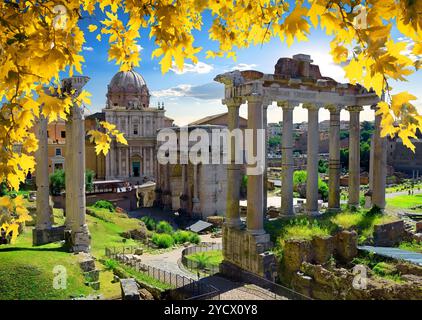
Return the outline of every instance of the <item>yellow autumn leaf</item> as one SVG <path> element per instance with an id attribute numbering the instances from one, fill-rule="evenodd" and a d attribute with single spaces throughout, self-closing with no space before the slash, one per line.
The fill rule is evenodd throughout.
<path id="1" fill-rule="evenodd" d="M 92 24 L 88 26 L 88 30 L 91 32 L 95 32 L 93 31 L 97 30 L 98 27 L 95 25 Z"/>

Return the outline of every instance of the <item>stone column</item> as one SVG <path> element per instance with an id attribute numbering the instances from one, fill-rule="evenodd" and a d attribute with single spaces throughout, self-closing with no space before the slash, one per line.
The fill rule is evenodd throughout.
<path id="1" fill-rule="evenodd" d="M 386 205 L 385 194 L 387 171 L 387 151 L 386 153 L 387 142 L 386 138 L 381 138 L 381 115 L 375 115 L 375 131 L 373 136 L 374 150 L 373 168 L 372 199 L 372 205 L 384 210 Z M 377 106 L 370 107 L 374 110 L 377 110 Z"/>
<path id="2" fill-rule="evenodd" d="M 181 164 L 182 169 L 181 184 L 181 188 L 182 190 L 180 196 L 180 208 L 184 214 L 185 213 L 186 213 L 188 209 L 187 206 L 187 196 L 188 198 L 187 189 L 187 164 Z"/>
<path id="3" fill-rule="evenodd" d="M 265 142 L 264 151 L 265 155 L 264 162 L 263 186 L 263 205 L 264 219 L 266 215 L 268 208 L 267 200 L 268 186 L 268 179 L 267 175 L 268 163 L 268 136 L 267 125 L 268 127 L 267 118 L 267 112 L 269 103 L 271 106 L 271 103 L 265 102 L 263 105 L 263 129 L 265 129 Z"/>
<path id="4" fill-rule="evenodd" d="M 125 148 L 126 156 L 126 177 L 129 177 L 129 168 L 130 164 L 129 157 L 129 148 L 127 148 L 129 147 Z"/>
<path id="5" fill-rule="evenodd" d="M 294 214 L 293 205 L 293 174 L 294 170 L 293 149 L 293 118 L 294 104 L 290 103 L 287 100 L 282 102 L 278 102 L 278 106 L 282 108 L 283 113 L 282 144 L 281 148 L 282 150 L 282 179 L 281 210 L 281 214 L 284 215 L 289 216 Z"/>
<path id="6" fill-rule="evenodd" d="M 123 176 L 122 168 L 121 153 L 122 149 L 119 147 L 117 147 L 116 150 L 117 150 L 118 166 L 118 176 L 121 177 Z"/>
<path id="7" fill-rule="evenodd" d="M 247 231 L 253 235 L 260 235 L 265 234 L 263 227 L 263 172 L 260 174 L 254 174 L 252 175 L 248 174 L 247 191 Z M 253 129 L 253 147 L 254 155 L 257 155 L 258 135 L 258 130 L 263 129 L 263 112 L 262 103 L 263 101 L 262 96 L 250 96 L 247 98 L 248 102 L 248 129 Z M 254 168 L 258 166 L 264 166 L 264 159 L 258 159 L 258 163 L 252 165 L 248 164 L 248 167 Z M 265 139 L 261 142 L 265 144 Z"/>
<path id="8" fill-rule="evenodd" d="M 73 193 L 73 189 L 71 186 L 71 179 L 67 177 L 68 172 L 73 172 L 73 159 L 72 154 L 74 151 L 74 142 L 72 136 L 73 131 L 72 129 L 73 115 L 72 117 L 73 109 L 74 108 L 70 108 L 70 112 L 66 119 L 65 126 L 66 135 L 65 156 L 65 222 L 66 230 L 70 232 L 72 228 L 75 219 L 74 215 L 73 204 L 74 206 L 72 191 Z M 111 165 L 108 169 L 109 171 L 109 178 L 111 175 Z M 112 158 L 109 155 L 109 159 Z M 109 152 L 107 155 L 111 154 Z"/>
<path id="9" fill-rule="evenodd" d="M 348 205 L 351 207 L 359 207 L 360 183 L 360 117 L 359 119 L 360 113 L 363 109 L 361 106 L 351 106 L 346 109 L 350 112 L 349 133 L 349 196 Z"/>
<path id="10" fill-rule="evenodd" d="M 37 189 L 36 204 L 36 230 L 43 230 L 51 228 L 53 224 L 53 215 L 49 203 L 49 189 L 48 154 L 47 119 L 41 113 L 36 126 L 36 130 L 38 141 L 38 148 L 35 154 L 36 162 L 36 185 Z"/>
<path id="11" fill-rule="evenodd" d="M 227 188 L 226 211 L 226 224 L 230 227 L 238 228 L 241 224 L 239 203 L 240 197 L 240 164 L 235 164 L 236 152 L 235 139 L 232 134 L 230 144 L 230 162 L 227 166 Z M 242 102 L 240 98 L 234 98 L 232 99 L 227 99 L 223 100 L 223 104 L 226 104 L 228 109 L 228 129 L 231 133 L 232 130 L 239 129 L 239 109 Z"/>
<path id="12" fill-rule="evenodd" d="M 303 107 L 308 109 L 308 122 L 307 145 L 307 174 L 306 197 L 307 197 L 306 204 L 306 210 L 308 215 L 313 215 L 319 213 L 318 204 L 318 182 L 319 138 L 319 130 L 318 117 L 319 107 L 314 104 L 304 104 Z"/>
<path id="13" fill-rule="evenodd" d="M 115 148 L 112 140 L 110 143 L 110 151 L 109 149 L 110 157 L 110 175 L 111 179 L 114 179 L 116 175 L 116 171 L 115 166 L 116 166 L 115 153 Z"/>
<path id="14" fill-rule="evenodd" d="M 341 107 L 334 105 L 330 105 L 326 107 L 330 113 L 329 143 L 329 191 L 328 206 L 328 210 L 332 212 L 336 212 L 340 211 L 340 175 L 341 171 L 340 156 L 340 115 Z"/>
<path id="15" fill-rule="evenodd" d="M 73 205 L 72 207 L 74 220 L 73 220 L 71 232 L 72 250 L 74 252 L 90 252 L 90 236 L 85 216 L 86 212 L 85 183 L 85 131 L 83 111 L 79 106 L 75 105 L 72 108 L 72 123 L 71 128 L 72 132 L 71 137 L 73 141 L 73 150 L 70 155 L 72 159 L 72 166 L 66 169 L 66 179 L 70 180 L 70 186 Z"/>
<path id="16" fill-rule="evenodd" d="M 199 199 L 198 180 L 198 165 L 194 164 L 196 165 L 193 165 L 193 191 L 192 208 L 192 212 L 194 216 L 199 216 L 201 213 L 201 208 Z"/>

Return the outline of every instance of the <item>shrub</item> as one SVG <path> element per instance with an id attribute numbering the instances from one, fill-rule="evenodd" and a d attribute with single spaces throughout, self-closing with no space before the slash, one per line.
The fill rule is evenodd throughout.
<path id="1" fill-rule="evenodd" d="M 159 233 L 172 234 L 173 232 L 173 227 L 166 221 L 160 221 L 156 226 L 156 231 Z"/>
<path id="2" fill-rule="evenodd" d="M 152 242 L 158 246 L 160 248 L 168 248 L 174 245 L 174 240 L 172 236 L 168 234 L 164 233 L 160 234 L 156 233 L 155 232 L 152 238 Z"/>
<path id="3" fill-rule="evenodd" d="M 148 216 L 145 216 L 140 219 L 140 220 L 145 223 L 146 226 L 148 230 L 153 231 L 156 229 L 156 221 L 152 218 Z"/>
<path id="4" fill-rule="evenodd" d="M 111 212 L 113 212 L 115 211 L 115 207 L 114 206 L 111 202 L 104 200 L 100 200 L 94 203 L 93 207 L 103 209 L 107 209 Z"/>
<path id="5" fill-rule="evenodd" d="M 60 194 L 65 188 L 65 174 L 64 170 L 60 169 L 55 171 L 50 175 L 49 179 L 50 189 L 50 193 L 53 195 L 60 195 Z"/>
<path id="6" fill-rule="evenodd" d="M 175 241 L 175 243 L 179 244 L 183 244 L 184 243 L 189 242 L 193 244 L 199 244 L 200 240 L 200 238 L 197 234 L 193 232 L 180 230 L 181 231 L 176 231 L 173 235 L 173 237 Z"/>
<path id="7" fill-rule="evenodd" d="M 93 182 L 95 174 L 95 172 L 89 169 L 86 170 L 85 179 L 85 185 L 86 183 L 85 190 L 88 191 L 93 191 L 94 189 Z"/>
<path id="8" fill-rule="evenodd" d="M 110 259 L 108 259 L 104 261 L 105 270 L 111 271 L 115 269 L 118 265 L 118 262 L 116 260 Z"/>

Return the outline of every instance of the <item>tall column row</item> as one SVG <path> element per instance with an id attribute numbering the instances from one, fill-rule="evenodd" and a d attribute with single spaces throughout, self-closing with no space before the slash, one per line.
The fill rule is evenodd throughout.
<path id="1" fill-rule="evenodd" d="M 293 176 L 294 170 L 293 147 L 293 111 L 295 106 L 299 104 L 292 101 L 278 101 L 278 106 L 282 108 L 283 116 L 282 143 L 282 176 L 281 215 L 294 215 L 293 196 Z M 318 114 L 320 106 L 312 103 L 302 104 L 308 111 L 307 155 L 306 210 L 307 214 L 311 215 L 319 213 L 318 169 L 319 165 L 319 121 Z M 328 207 L 329 211 L 340 211 L 340 177 L 341 173 L 340 154 L 340 112 L 343 106 L 337 105 L 329 105 L 325 107 L 330 112 L 329 135 L 329 186 Z M 360 112 L 364 110 L 362 106 L 350 106 L 345 109 L 350 112 L 349 139 L 349 206 L 359 207 L 360 191 Z M 265 191 L 266 149 L 265 158 L 258 160 L 263 162 L 254 165 L 248 164 L 249 168 L 259 165 L 265 167 L 261 174 L 248 175 L 248 189 L 247 228 L 253 234 L 263 234 L 263 214 L 265 214 Z M 385 170 L 386 166 L 385 145 L 385 139 L 380 138 L 380 116 L 377 116 L 375 122 L 374 147 L 373 184 L 373 204 L 385 208 Z M 235 164 L 235 152 L 233 147 L 231 153 L 231 162 L 228 166 L 227 173 L 228 186 L 227 193 L 227 209 L 226 214 L 228 226 L 235 227 L 240 226 L 239 203 L 239 196 L 240 166 Z M 246 97 L 248 104 L 248 129 L 254 129 L 253 142 L 253 154 L 257 156 L 257 130 L 265 128 L 266 110 L 261 95 Z M 242 101 L 234 99 L 227 99 L 223 101 L 228 107 L 228 129 L 232 130 L 239 127 L 239 108 Z"/>

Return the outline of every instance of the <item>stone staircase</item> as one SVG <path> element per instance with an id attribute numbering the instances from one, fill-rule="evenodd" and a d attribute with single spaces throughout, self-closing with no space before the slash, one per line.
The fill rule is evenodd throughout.
<path id="1" fill-rule="evenodd" d="M 100 289 L 100 285 L 99 278 L 100 270 L 96 269 L 95 262 L 94 258 L 89 254 L 81 252 L 77 254 L 78 257 L 78 261 L 79 265 L 83 272 L 85 280 L 85 285 L 89 286 L 95 290 L 99 290 Z"/>

